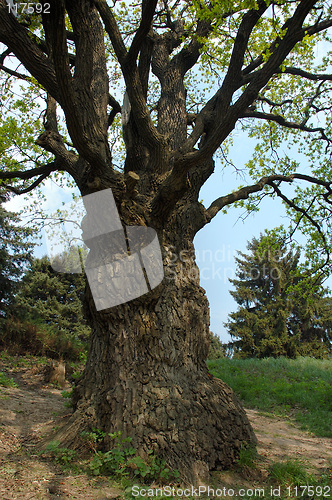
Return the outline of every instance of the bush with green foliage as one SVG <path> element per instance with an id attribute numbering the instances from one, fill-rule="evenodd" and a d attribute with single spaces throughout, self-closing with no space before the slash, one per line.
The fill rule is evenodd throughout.
<path id="1" fill-rule="evenodd" d="M 4 325 L 0 340 L 0 347 L 12 352 L 23 354 L 28 353 L 35 355 L 44 355 L 49 357 L 76 360 L 80 358 L 80 354 L 87 348 L 87 343 L 90 331 L 82 311 L 82 298 L 85 286 L 85 279 L 83 274 L 58 273 L 54 271 L 47 257 L 32 260 L 31 267 L 24 275 L 10 310 L 11 314 Z"/>
<path id="2" fill-rule="evenodd" d="M 13 379 L 8 377 L 5 373 L 1 372 L 0 373 L 0 386 L 7 387 L 18 387 L 18 385 Z"/>
<path id="3" fill-rule="evenodd" d="M 226 326 L 230 335 L 236 340 L 232 343 L 236 353 L 242 357 L 272 357 L 284 356 L 293 358 L 297 356 L 311 356 L 322 358 L 331 354 L 332 324 L 332 301 L 322 285 L 323 275 L 313 277 L 301 269 L 299 248 L 294 246 L 288 247 L 276 230 L 262 233 L 259 239 L 255 238 L 246 245 L 250 253 L 239 252 L 237 259 L 237 279 L 230 279 L 236 290 L 230 292 L 238 304 L 238 310 L 230 315 Z"/>

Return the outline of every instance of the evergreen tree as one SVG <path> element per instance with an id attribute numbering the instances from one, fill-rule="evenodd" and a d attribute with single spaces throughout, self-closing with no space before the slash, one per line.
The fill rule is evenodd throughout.
<path id="1" fill-rule="evenodd" d="M 47 257 L 32 260 L 30 269 L 25 273 L 11 308 L 11 317 L 7 320 L 5 328 L 2 333 L 0 345 L 9 349 L 14 346 L 17 352 L 28 352 L 38 355 L 46 355 L 56 358 L 63 357 L 67 359 L 77 359 L 81 352 L 85 350 L 90 331 L 82 311 L 82 299 L 85 288 L 85 278 L 83 274 L 58 273 L 54 271 Z"/>
<path id="2" fill-rule="evenodd" d="M 85 276 L 82 274 L 58 273 L 54 271 L 47 256 L 42 258 L 33 260 L 30 270 L 24 275 L 21 286 L 16 298 L 16 306 L 20 313 L 20 317 L 30 320 L 38 324 L 46 325 L 59 332 L 86 340 L 90 331 L 83 316 L 82 309 L 82 303 L 85 287 Z"/>
<path id="3" fill-rule="evenodd" d="M 7 211 L 2 204 L 8 199 L 4 194 L 0 192 L 0 318 L 4 318 L 19 284 L 19 280 L 25 268 L 30 261 L 33 246 L 29 238 L 32 230 L 20 225 L 20 219 L 18 215 Z"/>
<path id="4" fill-rule="evenodd" d="M 322 280 L 318 278 L 313 279 L 299 270 L 300 250 L 294 246 L 289 250 L 282 238 L 278 238 L 275 232 L 267 232 L 258 239 L 254 237 L 247 246 L 249 254 L 238 252 L 236 279 L 230 280 L 236 289 L 230 292 L 239 306 L 237 311 L 229 315 L 229 321 L 225 324 L 231 336 L 237 339 L 232 343 L 242 357 L 257 357 L 280 356 L 295 357 L 299 355 L 309 355 L 322 356 L 331 349 L 331 332 L 332 322 L 331 299 L 326 296 L 326 291 L 322 286 Z"/>

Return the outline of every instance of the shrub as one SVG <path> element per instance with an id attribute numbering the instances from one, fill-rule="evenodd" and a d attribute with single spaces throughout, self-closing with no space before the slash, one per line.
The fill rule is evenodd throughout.
<path id="1" fill-rule="evenodd" d="M 6 349 L 9 354 L 22 355 L 30 354 L 36 356 L 45 356 L 57 359 L 64 359 L 74 361 L 80 360 L 82 351 L 86 350 L 86 344 L 74 336 L 50 326 L 37 324 L 30 321 L 10 317 L 3 324 L 0 334 L 0 350 Z"/>

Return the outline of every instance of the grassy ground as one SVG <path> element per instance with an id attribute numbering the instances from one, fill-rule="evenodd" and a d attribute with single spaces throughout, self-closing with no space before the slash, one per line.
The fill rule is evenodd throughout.
<path id="1" fill-rule="evenodd" d="M 244 406 L 285 417 L 289 416 L 294 418 L 304 428 L 321 437 L 332 437 L 332 360 L 321 360 L 309 358 L 298 358 L 294 360 L 283 358 L 269 358 L 265 359 L 221 359 L 207 362 L 211 373 L 225 382 L 234 390 L 241 400 Z"/>

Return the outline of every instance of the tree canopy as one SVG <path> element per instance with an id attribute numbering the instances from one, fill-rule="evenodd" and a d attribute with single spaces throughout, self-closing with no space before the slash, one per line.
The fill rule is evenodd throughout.
<path id="1" fill-rule="evenodd" d="M 251 198 L 250 208 L 255 208 L 257 200 L 268 194 L 282 198 L 293 220 L 292 231 L 299 227 L 310 236 L 318 267 L 324 262 L 329 245 L 330 185 L 330 115 L 331 59 L 329 31 L 331 24 L 331 6 L 323 1 L 267 1 L 241 0 L 213 1 L 205 5 L 198 2 L 144 0 L 139 6 L 116 1 L 113 6 L 105 0 L 55 1 L 41 3 L 43 10 L 23 10 L 19 3 L 16 17 L 5 1 L 0 2 L 0 39 L 4 46 L 1 58 L 2 82 L 2 131 L 7 134 L 2 143 L 2 171 L 0 176 L 14 192 L 30 191 L 54 172 L 67 172 L 76 182 L 83 193 L 88 189 L 81 184 L 87 181 L 98 189 L 103 187 L 105 174 L 119 201 L 127 193 L 139 204 L 145 201 L 153 212 L 154 223 L 168 218 L 181 201 L 190 199 L 190 209 L 197 219 L 191 232 L 196 232 L 230 204 Z M 253 182 L 217 199 L 208 207 L 197 203 L 199 189 L 214 170 L 213 156 L 220 151 L 224 168 L 228 165 L 227 146 L 234 138 L 232 132 L 240 126 L 258 139 L 255 156 L 248 160 L 248 172 Z M 124 146 L 119 133 L 120 89 L 126 92 L 128 109 L 122 116 Z M 136 191 L 137 179 L 132 173 L 140 175 L 141 185 L 150 186 L 150 196 Z M 303 172 L 299 161 L 289 153 L 298 148 L 306 158 Z M 286 140 L 291 150 L 282 150 Z M 295 190 L 283 189 L 290 184 L 294 185 Z M 15 81 L 21 84 L 19 93 Z M 125 162 L 121 162 L 125 148 Z M 63 110 L 57 114 L 57 106 Z"/>

